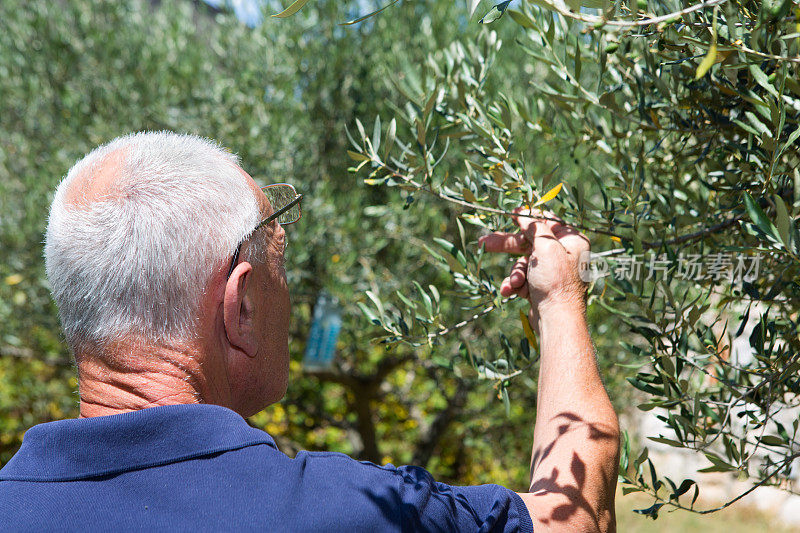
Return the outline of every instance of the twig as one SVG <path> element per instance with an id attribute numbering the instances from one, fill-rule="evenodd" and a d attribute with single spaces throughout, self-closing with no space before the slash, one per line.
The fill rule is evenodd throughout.
<path id="1" fill-rule="evenodd" d="M 606 25 L 620 27 L 639 27 L 652 25 L 668 21 L 699 10 L 724 4 L 728 0 L 708 0 L 681 10 L 660 16 L 632 21 L 624 20 L 609 20 L 604 17 L 587 15 L 572 12 L 564 7 L 553 4 L 548 4 L 552 9 L 562 15 L 569 18 L 597 26 L 601 26 Z"/>
<path id="2" fill-rule="evenodd" d="M 745 53 L 768 59 L 779 61 L 783 61 L 793 63 L 800 63 L 800 56 L 792 57 L 782 56 L 770 54 L 765 53 L 757 51 L 748 47 L 739 41 L 730 44 L 734 47 Z"/>
<path id="3" fill-rule="evenodd" d="M 738 214 L 722 222 L 688 234 L 664 241 L 656 242 L 643 242 L 643 246 L 650 248 L 655 248 L 666 245 L 681 244 L 716 232 L 728 228 L 744 218 L 745 214 Z"/>
<path id="4" fill-rule="evenodd" d="M 640 485 L 631 482 L 631 484 L 640 488 L 640 489 L 654 497 L 656 501 L 683 510 L 703 515 L 713 513 L 725 509 L 754 491 L 758 488 L 768 483 L 774 475 L 781 471 L 788 464 L 795 459 L 800 456 L 800 451 L 784 458 L 772 472 L 747 490 L 725 503 L 715 508 L 702 510 L 697 510 L 692 507 L 688 507 L 679 503 L 674 500 L 667 500 L 661 497 L 655 492 L 651 492 L 649 488 L 644 488 Z"/>
<path id="5" fill-rule="evenodd" d="M 432 333 L 427 334 L 427 338 L 431 339 L 436 337 L 445 335 L 470 323 L 484 316 L 494 310 L 497 307 L 493 304 L 480 312 L 465 320 L 442 330 Z M 502 305 L 516 298 L 516 295 L 511 297 L 503 299 L 501 302 Z"/>
<path id="6" fill-rule="evenodd" d="M 773 472 L 744 492 L 719 507 L 700 511 L 696 511 L 692 509 L 688 509 L 682 506 L 680 507 L 683 509 L 690 510 L 699 514 L 708 514 L 722 510 L 743 498 L 761 486 L 764 485 L 771 480 L 773 476 L 782 470 L 785 466 L 796 458 L 800 457 L 800 453 L 795 453 L 785 458 Z"/>

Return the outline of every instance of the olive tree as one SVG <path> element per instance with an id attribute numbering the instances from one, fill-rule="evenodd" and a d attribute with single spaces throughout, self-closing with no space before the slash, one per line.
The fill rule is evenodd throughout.
<path id="1" fill-rule="evenodd" d="M 594 250 L 585 272 L 591 282 L 589 301 L 597 320 L 625 330 L 613 350 L 625 360 L 629 384 L 639 392 L 641 411 L 654 410 L 663 427 L 647 439 L 704 455 L 708 465 L 699 472 L 733 472 L 753 486 L 716 509 L 694 509 L 700 489 L 694 480 L 659 476 L 645 446 L 638 450 L 626 436 L 621 464 L 623 492 L 644 491 L 654 496 L 653 506 L 639 511 L 654 518 L 664 504 L 706 513 L 729 505 L 761 485 L 775 485 L 791 491 L 792 468 L 800 454 L 797 438 L 800 383 L 800 284 L 800 236 L 796 219 L 800 211 L 799 130 L 800 9 L 792 0 L 735 2 L 725 0 L 652 2 L 522 0 L 512 9 L 508 1 L 484 8 L 479 23 L 517 26 L 512 43 L 503 45 L 492 30 L 432 54 L 425 65 L 397 76 L 397 112 L 368 123 L 356 122 L 351 130 L 353 170 L 369 184 L 398 190 L 396 201 L 412 207 L 422 199 L 432 199 L 455 210 L 457 231 L 452 238 L 428 238 L 428 254 L 450 277 L 447 300 L 458 305 L 441 305 L 442 287 L 409 285 L 393 295 L 371 293 L 363 314 L 383 330 L 381 341 L 390 345 L 431 346 L 498 313 L 514 319 L 520 306 L 499 296 L 498 266 L 474 246 L 477 231 L 512 229 L 511 213 L 516 206 L 546 207 L 592 237 Z M 526 337 L 519 345 L 492 334 L 462 336 L 456 358 L 495 382 L 504 401 L 515 380 L 524 379 L 537 356 L 536 340 L 521 314 Z M 525 51 L 526 59 L 515 64 L 521 76 L 491 89 L 486 83 L 509 49 Z M 472 11 L 482 6 L 477 0 L 467 3 Z M 522 97 L 514 85 L 525 83 Z"/>

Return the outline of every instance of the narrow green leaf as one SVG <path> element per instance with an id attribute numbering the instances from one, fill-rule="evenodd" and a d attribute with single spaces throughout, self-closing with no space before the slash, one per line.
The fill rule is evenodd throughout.
<path id="1" fill-rule="evenodd" d="M 395 144 L 396 130 L 396 119 L 393 117 L 389 124 L 386 136 L 384 142 L 383 160 L 388 161 L 390 154 L 391 150 Z"/>
<path id="2" fill-rule="evenodd" d="M 466 250 L 466 244 L 465 231 L 462 223 L 461 222 L 460 218 L 456 218 L 456 222 L 459 232 L 460 240 L 461 238 L 462 249 Z"/>
<path id="3" fill-rule="evenodd" d="M 474 13 L 481 1 L 482 0 L 467 0 L 468 3 L 469 13 L 470 18 Z"/>
<path id="4" fill-rule="evenodd" d="M 772 131 L 762 122 L 758 118 L 755 114 L 749 111 L 745 111 L 745 115 L 756 130 L 758 130 L 760 134 L 765 135 L 770 138 L 774 137 L 773 136 Z"/>
<path id="5" fill-rule="evenodd" d="M 714 11 L 711 32 L 711 41 L 709 49 L 706 55 L 698 67 L 696 71 L 695 79 L 700 79 L 706 74 L 715 63 L 717 55 L 717 22 L 718 6 Z"/>
<path id="6" fill-rule="evenodd" d="M 791 239 L 790 234 L 790 224 L 792 223 L 786 206 L 782 199 L 777 194 L 774 198 L 774 202 L 776 206 L 776 219 L 775 224 L 782 242 L 789 248 Z"/>
<path id="7" fill-rule="evenodd" d="M 368 161 L 372 159 L 367 155 L 356 152 L 355 151 L 347 150 L 347 154 L 353 159 L 357 161 Z"/>
<path id="8" fill-rule="evenodd" d="M 773 446 L 783 446 L 787 444 L 785 440 L 777 436 L 773 435 L 764 435 L 760 440 L 762 444 Z"/>
<path id="9" fill-rule="evenodd" d="M 456 246 L 452 243 L 442 238 L 434 237 L 433 240 L 451 254 L 455 252 Z"/>
<path id="10" fill-rule="evenodd" d="M 671 377 L 675 376 L 675 367 L 670 356 L 665 354 L 660 357 L 659 361 L 662 367 L 667 374 L 667 375 Z"/>
<path id="11" fill-rule="evenodd" d="M 646 402 L 638 405 L 637 408 L 645 412 L 649 411 L 659 406 L 659 403 L 650 402 Z"/>
<path id="12" fill-rule="evenodd" d="M 647 463 L 648 463 L 651 481 L 653 487 L 657 492 L 663 483 L 658 479 L 656 472 L 655 467 L 652 460 L 648 459 Z"/>
<path id="13" fill-rule="evenodd" d="M 428 288 L 433 298 L 434 303 L 439 304 L 440 300 L 440 295 L 438 289 L 433 285 L 428 285 Z"/>
<path id="14" fill-rule="evenodd" d="M 638 457 L 634 462 L 633 465 L 634 469 L 638 472 L 640 465 L 648 458 L 649 452 L 648 448 L 644 448 Z"/>
<path id="15" fill-rule="evenodd" d="M 279 13 L 271 15 L 272 17 L 281 18 L 285 18 L 293 15 L 299 11 L 310 0 L 297 0 L 293 3 L 283 11 Z"/>
<path id="16" fill-rule="evenodd" d="M 381 323 L 374 313 L 362 302 L 358 302 L 357 305 L 366 318 L 371 322 L 379 326 Z"/>
<path id="17" fill-rule="evenodd" d="M 417 308 L 416 303 L 415 303 L 402 294 L 402 292 L 398 290 L 395 294 L 397 295 L 397 296 L 409 309 L 414 310 Z"/>
<path id="18" fill-rule="evenodd" d="M 495 5 L 491 9 L 479 22 L 482 24 L 488 24 L 493 22 L 497 20 L 502 17 L 511 1 L 512 0 L 506 0 Z"/>
<path id="19" fill-rule="evenodd" d="M 684 447 L 682 443 L 678 441 L 672 439 L 668 439 L 663 437 L 647 437 L 648 439 L 658 443 L 666 444 L 673 447 L 682 448 Z"/>
<path id="20" fill-rule="evenodd" d="M 394 0 L 383 7 L 372 12 L 368 14 L 352 20 L 338 24 L 342 26 L 355 24 L 374 16 L 397 3 L 400 0 Z"/>
<path id="21" fill-rule="evenodd" d="M 769 81 L 768 77 L 760 68 L 757 63 L 753 63 L 749 65 L 749 70 L 755 81 L 772 95 L 776 98 L 780 98 L 779 94 L 773 84 Z"/>
<path id="22" fill-rule="evenodd" d="M 380 299 L 371 291 L 365 291 L 366 296 L 372 301 L 381 315 L 382 317 L 385 313 L 384 308 L 382 303 Z"/>
<path id="23" fill-rule="evenodd" d="M 360 140 L 362 141 L 367 138 L 366 137 L 365 130 L 363 125 L 360 119 L 356 118 L 356 125 L 360 136 Z"/>
<path id="24" fill-rule="evenodd" d="M 698 470 L 698 472 L 720 472 L 733 471 L 738 469 L 736 467 L 724 461 L 720 458 L 713 454 L 706 452 L 705 455 L 708 460 L 713 464 L 713 466 Z"/>
<path id="25" fill-rule="evenodd" d="M 439 92 L 438 87 L 431 95 L 427 101 L 423 113 L 424 117 L 428 117 L 434 106 L 438 98 Z"/>
<path id="26" fill-rule="evenodd" d="M 696 470 L 699 473 L 705 473 L 724 472 L 728 472 L 737 470 L 736 468 L 729 465 L 728 466 L 722 465 L 714 465 L 708 467 Z"/>
<path id="27" fill-rule="evenodd" d="M 545 33 L 546 41 L 552 45 L 554 40 L 555 35 L 556 17 L 550 18 L 550 23 Z M 533 0 L 534 2 L 548 10 L 553 10 L 553 7 L 548 5 L 548 2 L 540 0 Z"/>
<path id="28" fill-rule="evenodd" d="M 415 281 L 413 282 L 417 289 L 423 301 L 423 304 L 428 315 L 431 316 L 433 315 L 433 310 L 432 301 L 430 297 L 418 282 Z"/>
<path id="29" fill-rule="evenodd" d="M 689 479 L 684 479 L 680 486 L 676 489 L 670 497 L 670 499 L 677 499 L 684 494 L 694 485 L 696 485 L 696 481 Z"/>
<path id="30" fill-rule="evenodd" d="M 535 25 L 532 19 L 527 15 L 519 11 L 515 10 L 509 10 L 509 15 L 515 22 L 521 26 L 526 29 L 535 29 Z"/>
<path id="31" fill-rule="evenodd" d="M 759 132 L 751 126 L 744 122 L 740 120 L 734 118 L 733 122 L 740 127 L 749 133 L 756 136 L 756 137 L 760 137 L 761 133 Z"/>
<path id="32" fill-rule="evenodd" d="M 625 495 L 636 492 L 643 492 L 643 489 L 636 487 L 623 487 L 622 490 L 623 495 Z"/>
<path id="33" fill-rule="evenodd" d="M 767 235 L 777 239 L 777 230 L 773 224 L 769 220 L 750 194 L 746 192 L 744 196 L 746 210 L 753 223 L 763 232 Z"/>
<path id="34" fill-rule="evenodd" d="M 473 192 L 466 188 L 462 188 L 462 194 L 465 200 L 473 204 L 478 203 L 478 199 L 475 196 Z"/>
<path id="35" fill-rule="evenodd" d="M 793 145 L 797 140 L 800 135 L 800 126 L 798 126 L 789 136 L 786 142 L 779 152 L 778 156 L 782 155 L 786 150 L 793 146 Z"/>
<path id="36" fill-rule="evenodd" d="M 381 125 L 380 116 L 376 116 L 373 130 L 372 143 L 373 153 L 377 154 L 379 150 L 381 141 Z"/>
<path id="37" fill-rule="evenodd" d="M 451 271 L 460 273 L 467 278 L 469 274 L 465 268 L 453 255 L 449 253 L 445 253 L 444 258 L 451 270 Z"/>
<path id="38" fill-rule="evenodd" d="M 417 140 L 421 147 L 425 147 L 426 135 L 426 129 L 421 119 L 419 118 L 415 119 L 417 130 Z"/>

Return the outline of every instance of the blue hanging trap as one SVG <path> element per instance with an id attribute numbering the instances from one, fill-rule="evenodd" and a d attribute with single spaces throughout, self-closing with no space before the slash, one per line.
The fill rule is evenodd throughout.
<path id="1" fill-rule="evenodd" d="M 319 295 L 314 308 L 313 319 L 304 355 L 303 364 L 306 369 L 327 369 L 332 367 L 335 354 L 336 345 L 342 324 L 341 313 L 338 302 L 336 298 L 322 291 Z"/>

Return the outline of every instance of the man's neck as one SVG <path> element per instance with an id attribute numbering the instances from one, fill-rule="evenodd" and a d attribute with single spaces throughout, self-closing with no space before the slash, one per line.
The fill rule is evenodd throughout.
<path id="1" fill-rule="evenodd" d="M 84 354 L 77 357 L 78 363 L 80 404 L 80 418 L 110 415 L 164 405 L 196 403 L 214 403 L 225 405 L 230 398 L 206 379 L 202 371 L 200 354 L 196 350 L 155 347 L 126 349 L 115 347 L 101 356 Z"/>

